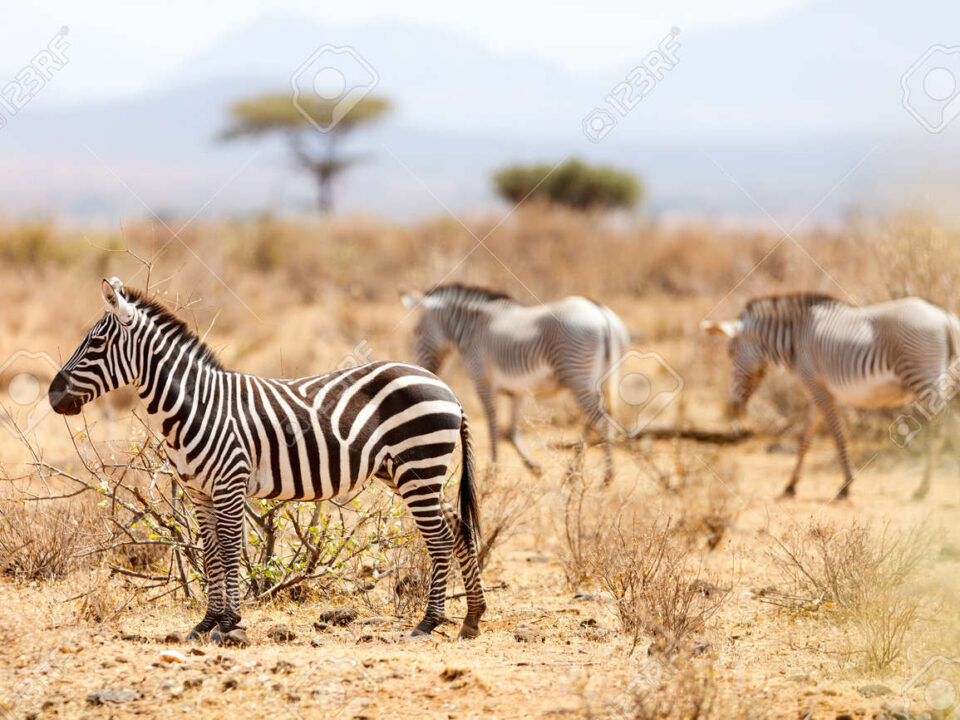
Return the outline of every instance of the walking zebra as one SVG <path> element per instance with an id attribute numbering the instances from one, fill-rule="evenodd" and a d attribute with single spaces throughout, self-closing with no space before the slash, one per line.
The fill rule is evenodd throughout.
<path id="1" fill-rule="evenodd" d="M 736 321 L 702 323 L 702 329 L 730 337 L 729 350 L 733 363 L 730 393 L 730 411 L 739 416 L 761 381 L 769 363 L 779 364 L 799 376 L 811 399 L 809 420 L 799 446 L 797 463 L 783 495 L 794 496 L 805 454 L 820 420 L 825 418 L 836 444 L 845 480 L 837 498 L 847 497 L 853 478 L 848 457 L 843 425 L 835 401 L 861 409 L 898 407 L 914 399 L 930 408 L 944 407 L 960 350 L 960 319 L 920 298 L 905 298 L 863 307 L 853 306 L 822 294 L 800 293 L 758 298 L 749 302 Z M 913 498 L 921 499 L 927 492 L 936 454 L 934 439 L 928 434 L 928 457 L 923 479 Z"/>
<path id="2" fill-rule="evenodd" d="M 289 500 L 323 500 L 348 492 L 373 475 L 399 494 L 425 540 L 432 562 L 431 588 L 425 616 L 412 635 L 428 635 L 444 617 L 444 605 L 451 550 L 455 552 L 466 588 L 467 612 L 459 637 L 476 637 L 485 607 L 476 553 L 479 522 L 469 424 L 460 404 L 447 385 L 422 368 L 398 362 L 378 362 L 295 380 L 268 379 L 224 369 L 197 335 L 167 309 L 114 279 L 101 284 L 107 309 L 51 383 L 49 394 L 52 407 L 60 414 L 76 415 L 84 404 L 112 389 L 132 383 L 164 438 L 166 450 L 195 506 L 201 529 L 208 600 L 207 613 L 191 633 L 192 639 L 209 631 L 214 642 L 240 622 L 238 578 L 245 496 Z M 459 436 L 463 454 L 458 515 L 442 498 L 442 484 Z"/>
<path id="3" fill-rule="evenodd" d="M 613 465 L 611 448 L 612 430 L 604 412 L 602 386 L 616 389 L 618 361 L 629 342 L 628 330 L 612 310 L 582 297 L 573 296 L 535 307 L 522 305 L 507 295 L 481 288 L 454 284 L 436 287 L 424 296 L 412 294 L 402 296 L 405 306 L 423 310 L 416 331 L 417 364 L 436 373 L 449 353 L 456 348 L 473 382 L 488 419 L 492 461 L 496 464 L 498 433 L 495 403 L 497 393 L 507 394 L 512 401 L 511 424 L 506 434 L 527 467 L 536 474 L 542 471 L 524 449 L 519 429 L 520 412 L 524 395 L 551 395 L 565 388 L 572 392 L 591 427 L 597 430 L 604 442 L 606 483 L 612 479 Z M 612 404 L 617 393 L 607 392 Z"/>

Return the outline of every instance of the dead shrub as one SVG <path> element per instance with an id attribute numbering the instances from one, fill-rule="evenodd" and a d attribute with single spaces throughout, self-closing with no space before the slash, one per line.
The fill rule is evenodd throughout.
<path id="1" fill-rule="evenodd" d="M 78 503 L 59 502 L 56 507 L 23 504 L 13 501 L 3 501 L 0 510 L 0 572 L 22 580 L 34 580 L 62 578 L 80 564 L 82 556 L 90 541 L 90 524 L 92 520 L 90 509 Z"/>
<path id="2" fill-rule="evenodd" d="M 880 669 L 887 667 L 904 653 L 909 640 L 909 634 L 916 624 L 928 599 L 917 588 L 923 568 L 931 556 L 932 537 L 921 525 L 902 532 L 893 532 L 888 525 L 878 532 L 861 523 L 840 527 L 814 522 L 804 528 L 796 527 L 782 539 L 778 539 L 772 556 L 780 571 L 792 585 L 797 595 L 780 597 L 779 602 L 812 610 L 825 609 L 834 620 L 852 629 L 851 653 L 861 655 L 869 666 Z"/>
<path id="3" fill-rule="evenodd" d="M 701 565 L 694 559 L 688 545 L 678 541 L 669 521 L 633 522 L 626 525 L 619 520 L 597 536 L 600 541 L 593 544 L 587 561 L 590 573 L 614 597 L 621 628 L 631 639 L 633 649 L 645 635 L 653 638 L 650 650 L 673 655 L 717 613 L 727 599 L 729 591 L 708 580 Z"/>

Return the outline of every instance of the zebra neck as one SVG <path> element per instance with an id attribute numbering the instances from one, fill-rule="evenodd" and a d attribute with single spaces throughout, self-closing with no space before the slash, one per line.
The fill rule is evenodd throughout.
<path id="1" fill-rule="evenodd" d="M 157 428 L 172 447 L 178 449 L 190 441 L 185 436 L 214 408 L 221 406 L 226 392 L 224 378 L 228 373 L 207 362 L 203 346 L 192 343 L 180 343 L 161 348 L 144 358 L 144 369 L 135 385 L 143 402 L 152 425 Z"/>

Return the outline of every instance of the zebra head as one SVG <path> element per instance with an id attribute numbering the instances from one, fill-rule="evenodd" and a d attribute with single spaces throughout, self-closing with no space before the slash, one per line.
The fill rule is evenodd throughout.
<path id="1" fill-rule="evenodd" d="M 732 362 L 731 378 L 727 409 L 728 416 L 741 417 L 749 400 L 760 384 L 766 372 L 769 360 L 768 354 L 760 340 L 745 332 L 743 320 L 725 321 L 721 322 L 705 321 L 701 323 L 701 329 L 713 334 L 723 335 L 729 339 L 728 352 Z"/>
<path id="2" fill-rule="evenodd" d="M 419 307 L 422 312 L 415 331 L 416 364 L 434 373 L 438 372 L 443 362 L 454 348 L 454 342 L 447 329 L 448 324 L 442 303 L 433 298 L 414 293 L 402 294 L 401 300 L 405 307 L 412 309 Z"/>
<path id="3" fill-rule="evenodd" d="M 107 310 L 98 322 L 91 328 L 73 354 L 61 369 L 51 383 L 49 390 L 49 402 L 56 413 L 66 415 L 75 415 L 79 413 L 83 405 L 109 391 L 130 383 L 135 379 L 131 336 L 138 317 L 137 307 L 125 297 L 121 280 L 113 278 L 102 282 L 102 294 Z"/>

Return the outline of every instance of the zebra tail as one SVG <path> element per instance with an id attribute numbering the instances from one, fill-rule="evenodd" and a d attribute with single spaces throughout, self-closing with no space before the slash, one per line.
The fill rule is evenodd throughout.
<path id="1" fill-rule="evenodd" d="M 466 413 L 462 412 L 460 431 L 462 454 L 462 471 L 459 492 L 459 512 L 464 530 L 468 537 L 472 536 L 474 540 L 474 547 L 478 547 L 482 539 L 480 524 L 479 504 L 475 484 L 475 464 L 471 433 Z"/>

